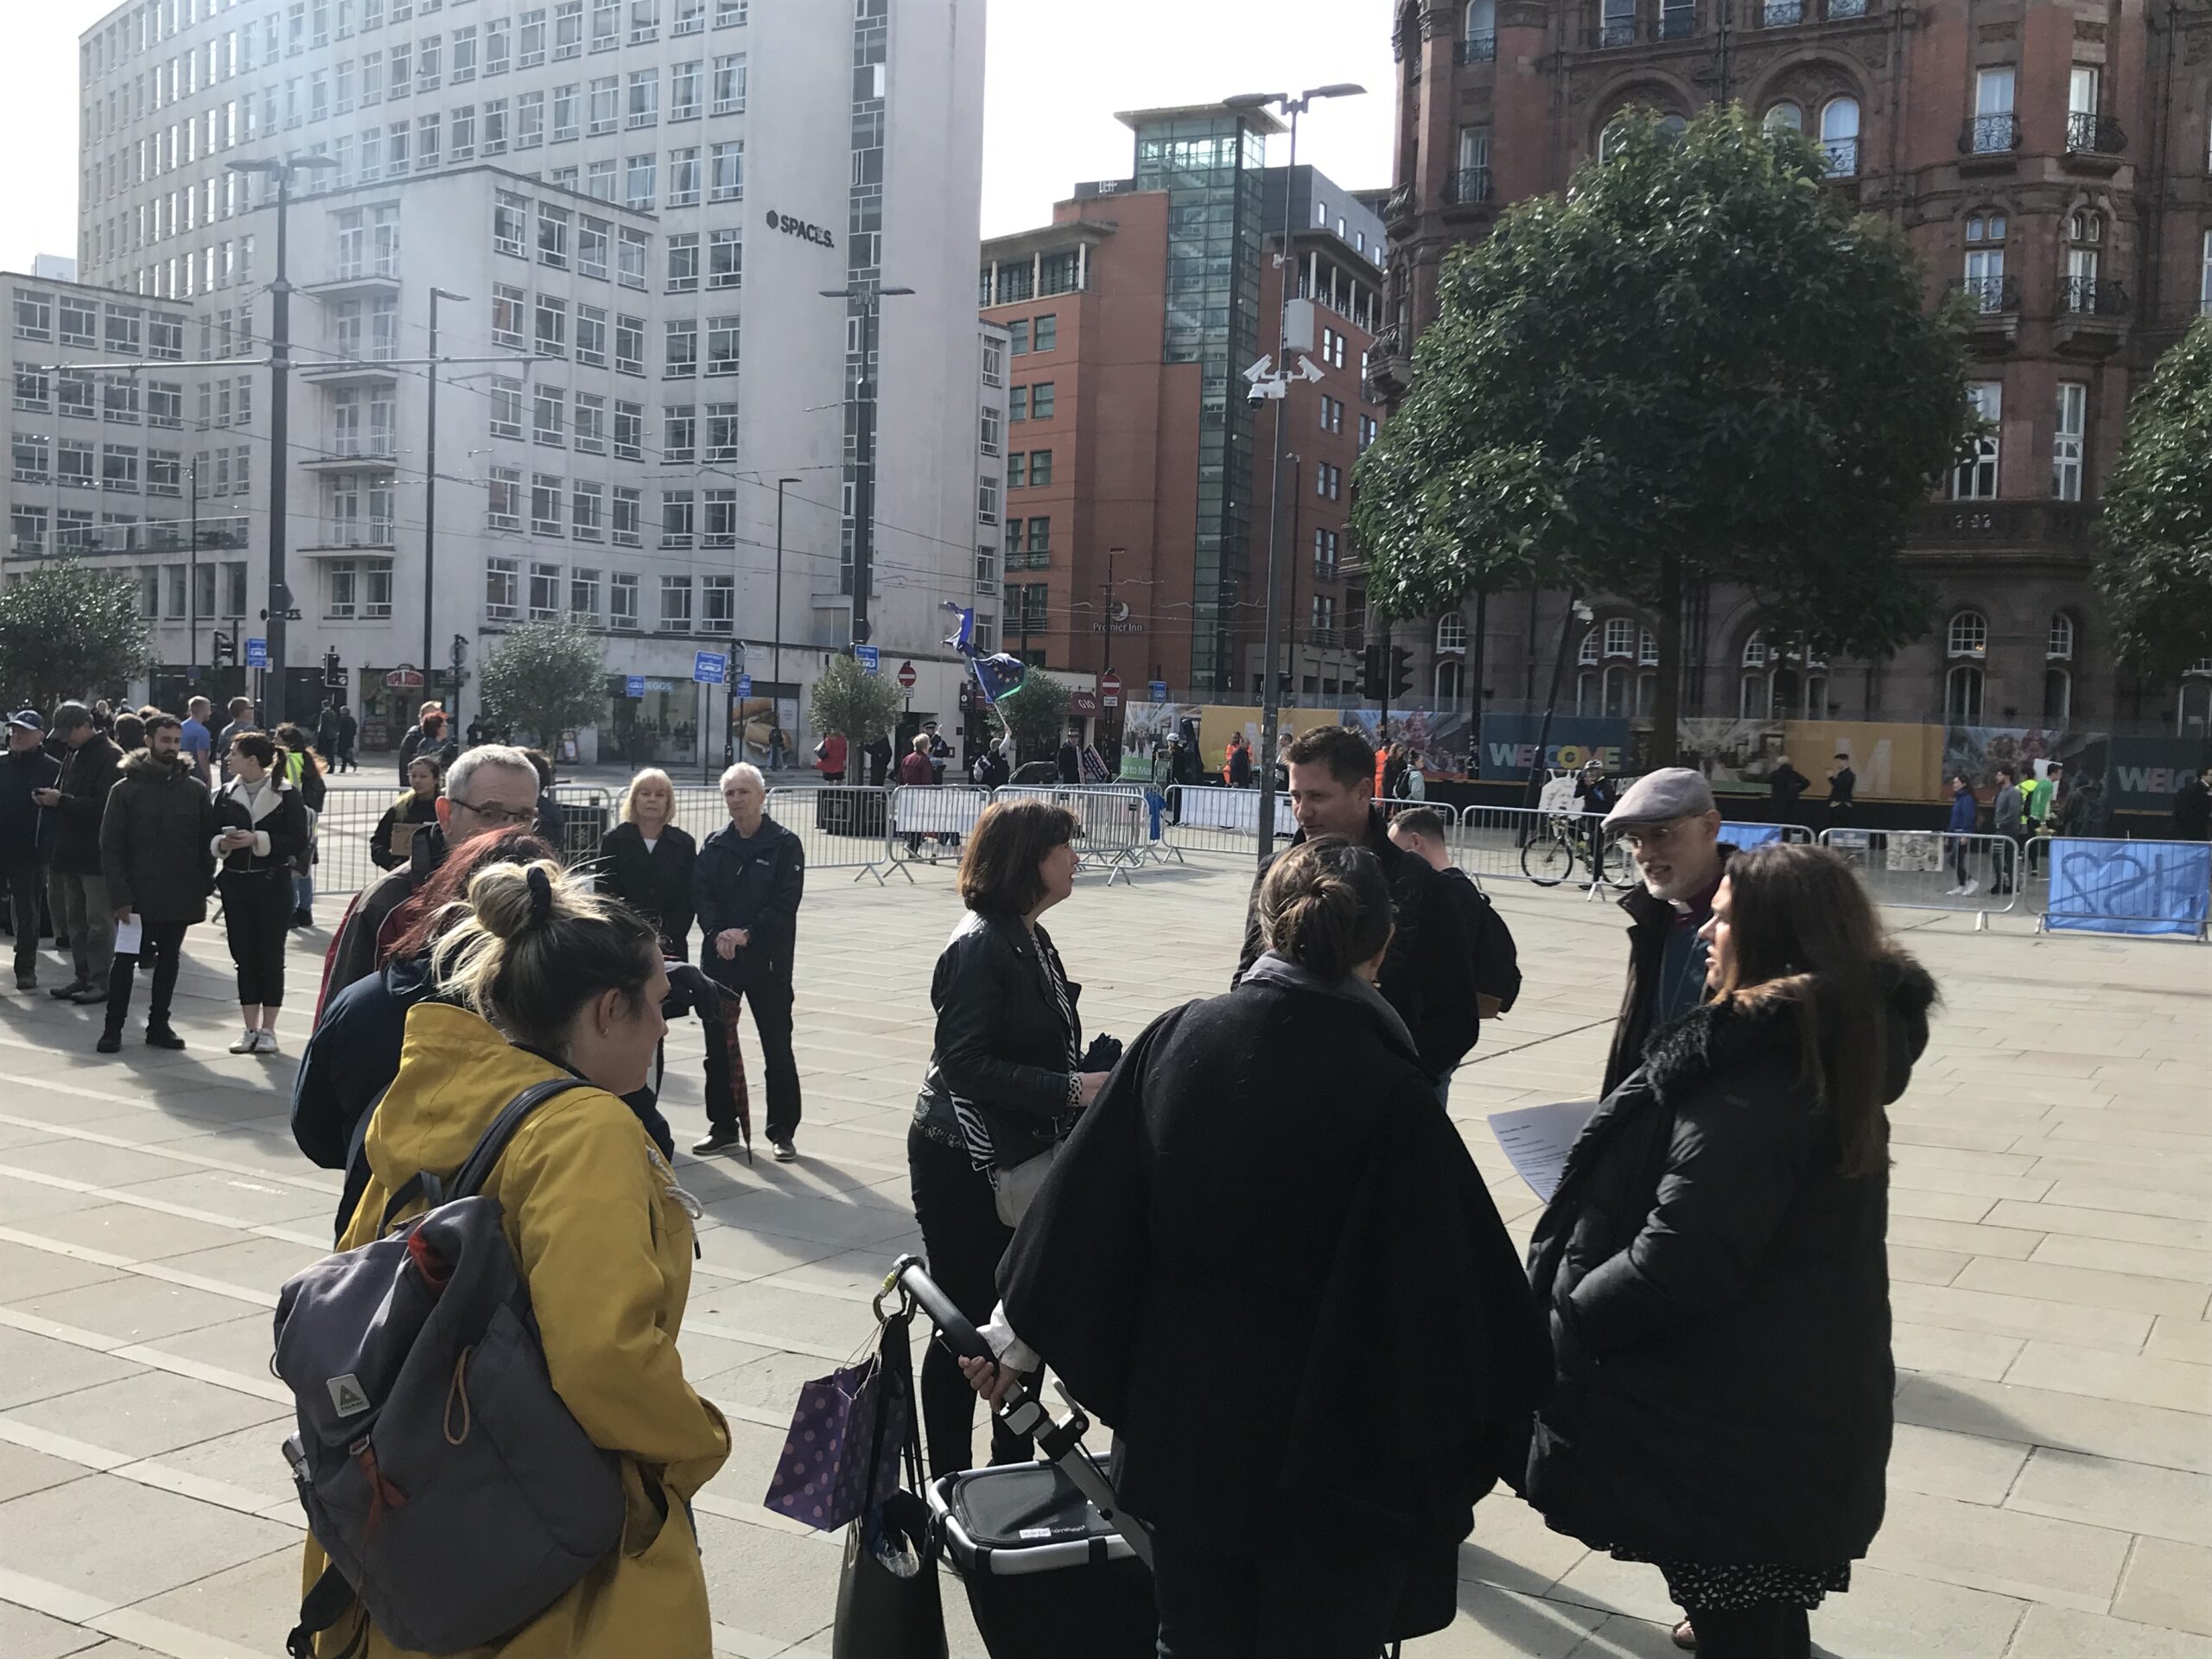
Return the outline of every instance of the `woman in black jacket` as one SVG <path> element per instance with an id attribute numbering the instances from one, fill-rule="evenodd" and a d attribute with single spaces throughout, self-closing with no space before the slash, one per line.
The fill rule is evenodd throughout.
<path id="1" fill-rule="evenodd" d="M 1165 1014 L 1135 1041 L 1059 1154 L 1001 1271 L 1006 1321 L 1122 1440 L 1122 1497 L 1153 1529 L 1162 1659 L 1373 1659 L 1389 1641 L 1444 1629 L 1456 1615 L 1456 1554 L 1479 1500 L 1516 1453 L 1549 1373 L 1541 1327 L 1515 1247 L 1401 1020 L 1373 984 L 1392 928 L 1389 889 L 1374 855 L 1338 837 L 1290 848 L 1270 866 L 1259 899 L 1268 947 L 1230 994 Z M 996 1369 L 970 1361 L 971 1374 L 995 1398 L 1030 1357 L 1008 1344 Z"/>
<path id="2" fill-rule="evenodd" d="M 988 1319 L 996 1299 L 995 1273 L 1014 1232 L 1015 1194 L 1027 1194 L 1037 1160 L 1048 1157 L 1104 1081 L 1104 1073 L 1085 1071 L 1077 1006 L 1081 987 L 1069 982 L 1058 954 L 1038 918 L 1072 892 L 1078 823 L 1071 812 L 1037 798 L 993 804 L 981 816 L 961 861 L 958 887 L 969 913 L 938 957 L 931 984 L 936 1039 L 907 1141 L 912 1195 L 931 1274 L 973 1322 Z M 970 1467 L 975 1401 L 951 1354 L 938 1344 L 925 1355 L 918 1388 L 931 1467 L 937 1476 Z M 995 1428 L 994 1462 L 1016 1461 L 1027 1455 L 1017 1438 Z"/>
<path id="3" fill-rule="evenodd" d="M 1933 981 L 1890 941 L 1848 868 L 1825 848 L 1771 844 L 1731 858 L 1707 926 L 1709 1001 L 1652 1039 L 1643 1064 L 1605 1101 L 1580 1138 L 1529 1249 L 1530 1278 L 1551 1324 L 1558 1382 L 1536 1425 L 1527 1494 L 1552 1527 L 1622 1559 L 1656 1563 L 1688 1617 L 1675 1640 L 1710 1659 L 1800 1659 L 1810 1651 L 1807 1611 L 1847 1584 L 1882 1521 L 1893 1384 L 1885 1246 L 1888 1105 L 1901 1095 L 1926 1040 Z"/>
<path id="4" fill-rule="evenodd" d="M 691 836 L 674 824 L 675 800 L 672 782 L 664 771 L 651 767 L 637 772 L 625 796 L 620 822 L 604 836 L 600 847 L 599 892 L 620 899 L 657 926 L 666 956 L 688 962 L 688 941 L 694 918 L 693 874 L 697 847 Z"/>
<path id="5" fill-rule="evenodd" d="M 275 1055 L 278 1051 L 274 1027 L 283 999 L 286 938 L 294 907 L 294 861 L 308 849 L 308 823 L 301 792 L 285 775 L 285 752 L 264 734 L 247 732 L 234 736 L 229 753 L 230 781 L 214 797 L 211 855 L 219 861 L 216 883 L 222 898 L 227 944 L 234 963 L 245 1032 L 231 1046 L 232 1053 Z"/>
<path id="6" fill-rule="evenodd" d="M 388 808 L 378 821 L 369 849 L 371 860 L 381 869 L 394 869 L 409 860 L 409 847 L 398 842 L 394 831 L 401 826 L 435 823 L 437 802 L 443 777 L 435 760 L 426 756 L 411 760 L 407 772 L 410 790 Z"/>

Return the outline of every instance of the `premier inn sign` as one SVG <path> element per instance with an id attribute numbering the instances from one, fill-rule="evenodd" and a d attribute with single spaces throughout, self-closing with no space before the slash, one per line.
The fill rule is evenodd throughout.
<path id="1" fill-rule="evenodd" d="M 834 248 L 836 245 L 832 232 L 824 227 L 801 220 L 789 214 L 769 210 L 766 218 L 768 230 L 803 239 L 825 248 Z"/>

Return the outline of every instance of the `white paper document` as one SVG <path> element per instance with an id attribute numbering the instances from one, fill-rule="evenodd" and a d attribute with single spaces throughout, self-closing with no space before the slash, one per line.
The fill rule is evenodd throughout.
<path id="1" fill-rule="evenodd" d="M 113 948 L 114 953 L 119 955 L 137 955 L 143 948 L 143 925 L 142 921 L 134 918 L 131 921 L 118 924 Z"/>
<path id="2" fill-rule="evenodd" d="M 1562 1178 L 1568 1154 L 1599 1103 L 1586 1101 L 1554 1103 L 1494 1114 L 1487 1119 L 1497 1139 L 1514 1168 L 1543 1202 L 1549 1203 Z"/>

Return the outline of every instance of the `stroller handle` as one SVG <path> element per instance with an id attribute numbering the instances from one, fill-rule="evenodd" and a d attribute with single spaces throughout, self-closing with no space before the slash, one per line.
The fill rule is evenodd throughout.
<path id="1" fill-rule="evenodd" d="M 912 1297 L 930 1316 L 940 1337 L 957 1357 L 992 1360 L 996 1357 L 975 1327 L 929 1275 L 920 1257 L 909 1254 L 898 1258 L 886 1281 L 887 1290 L 895 1287 Z"/>

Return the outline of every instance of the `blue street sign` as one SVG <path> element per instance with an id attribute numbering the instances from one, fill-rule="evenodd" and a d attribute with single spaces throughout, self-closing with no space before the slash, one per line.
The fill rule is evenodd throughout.
<path id="1" fill-rule="evenodd" d="M 266 669 L 269 665 L 268 643 L 264 638 L 248 638 L 245 641 L 245 665 L 250 668 Z"/>
<path id="2" fill-rule="evenodd" d="M 865 674 L 873 677 L 878 675 L 880 671 L 880 651 L 878 647 L 869 645 L 855 645 L 853 649 L 855 657 L 859 662 Z"/>
<path id="3" fill-rule="evenodd" d="M 726 658 L 721 653 L 697 651 L 695 654 L 694 681 L 702 683 L 720 684 L 724 683 L 726 672 Z"/>
<path id="4" fill-rule="evenodd" d="M 1168 699 L 1168 683 L 1162 680 L 1154 680 L 1149 683 L 1149 700 L 1155 704 L 1165 704 Z"/>
<path id="5" fill-rule="evenodd" d="M 741 699 L 748 698 L 752 695 L 753 686 L 752 677 L 748 672 L 741 672 L 735 678 L 734 688 L 735 696 Z"/>
<path id="6" fill-rule="evenodd" d="M 645 677 L 639 675 L 626 676 L 625 694 L 626 697 L 633 700 L 641 699 L 646 695 Z"/>

